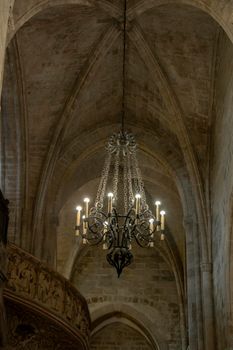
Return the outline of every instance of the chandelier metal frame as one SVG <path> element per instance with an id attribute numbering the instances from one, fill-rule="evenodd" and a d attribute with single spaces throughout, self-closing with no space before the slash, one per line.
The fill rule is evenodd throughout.
<path id="1" fill-rule="evenodd" d="M 165 221 L 165 211 L 159 212 L 161 202 L 155 201 L 156 211 L 155 216 L 151 211 L 146 201 L 146 197 L 141 173 L 136 155 L 136 143 L 133 135 L 122 131 L 111 136 L 107 145 L 107 154 L 94 205 L 89 211 L 89 198 L 84 198 L 84 210 L 85 214 L 81 216 L 82 206 L 77 206 L 76 236 L 81 235 L 84 244 L 88 243 L 94 245 L 103 244 L 103 250 L 111 250 L 107 255 L 107 260 L 111 265 L 115 267 L 119 277 L 125 265 L 126 267 L 132 262 L 133 256 L 131 250 L 133 240 L 141 247 L 153 247 L 156 233 L 163 241 L 164 237 Z M 113 192 L 106 193 L 108 188 L 111 188 Z"/>

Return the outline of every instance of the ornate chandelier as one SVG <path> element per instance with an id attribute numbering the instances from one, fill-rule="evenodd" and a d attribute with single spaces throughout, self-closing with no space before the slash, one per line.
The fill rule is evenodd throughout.
<path id="1" fill-rule="evenodd" d="M 124 267 L 129 265 L 132 261 L 133 255 L 131 251 L 133 241 L 142 247 L 154 247 L 155 234 L 158 234 L 161 240 L 164 240 L 165 216 L 165 211 L 159 211 L 161 203 L 158 201 L 155 202 L 156 208 L 154 216 L 147 203 L 144 186 L 136 155 L 136 143 L 133 135 L 122 131 L 111 136 L 107 145 L 107 154 L 100 181 L 94 206 L 89 210 L 89 198 L 84 198 L 84 210 L 81 206 L 77 206 L 76 236 L 81 235 L 83 244 L 87 243 L 94 245 L 103 244 L 103 250 L 111 250 L 107 255 L 107 262 L 116 268 L 119 277 Z M 107 193 L 107 189 L 112 189 L 112 192 Z M 82 209 L 84 212 L 82 216 Z"/>
<path id="2" fill-rule="evenodd" d="M 75 228 L 76 236 L 81 236 L 83 244 L 97 245 L 102 243 L 104 250 L 110 250 L 106 257 L 109 264 L 115 267 L 119 278 L 124 267 L 128 266 L 132 262 L 133 256 L 131 251 L 133 241 L 142 247 L 153 247 L 157 235 L 163 241 L 165 237 L 164 233 L 165 225 L 165 211 L 160 211 L 160 201 L 155 202 L 156 209 L 154 215 L 151 211 L 146 201 L 144 186 L 136 155 L 136 144 L 134 136 L 130 133 L 124 131 L 125 103 L 125 66 L 126 44 L 126 0 L 124 6 L 123 53 L 122 86 L 123 95 L 122 102 L 122 126 L 121 131 L 112 135 L 109 139 L 107 146 L 107 153 L 94 205 L 89 211 L 89 198 L 84 198 L 84 209 L 80 206 L 76 207 L 77 213 L 76 224 Z"/>

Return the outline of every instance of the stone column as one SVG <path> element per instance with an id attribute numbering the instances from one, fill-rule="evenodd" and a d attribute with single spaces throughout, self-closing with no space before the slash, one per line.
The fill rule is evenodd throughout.
<path id="1" fill-rule="evenodd" d="M 3 291 L 4 285 L 7 279 L 6 277 L 7 273 L 7 254 L 6 250 L 7 238 L 7 233 L 9 217 L 8 202 L 9 201 L 5 200 L 0 190 L 0 348 L 3 348 L 6 344 L 7 333 L 6 320 L 3 297 Z"/>
<path id="2" fill-rule="evenodd" d="M 205 349 L 212 349 L 214 350 L 216 347 L 214 324 L 214 320 L 213 299 L 213 292 L 212 269 L 212 264 L 210 263 L 202 263 L 201 265 L 202 279 L 202 297 L 204 325 L 204 333 L 205 345 Z"/>
<path id="3" fill-rule="evenodd" d="M 1 0 L 0 3 L 0 91 L 1 93 L 2 86 L 2 82 L 4 66 L 5 49 L 6 43 L 6 39 L 8 26 L 8 22 L 11 6 L 12 8 L 14 0 Z"/>
<path id="4" fill-rule="evenodd" d="M 5 52 L 6 46 L 6 39 L 7 35 L 8 23 L 10 12 L 14 2 L 14 0 L 0 0 L 0 122 L 1 120 L 1 98 L 2 86 L 4 67 Z M 0 175 L 0 189 L 2 189 L 2 179 Z M 1 141 L 0 143 L 0 156 L 1 154 Z M 2 173 L 2 169 L 0 168 L 0 174 Z M 1 121 L 0 123 L 0 129 L 1 127 Z M 1 161 L 0 163 L 0 167 L 1 167 Z"/>
<path id="5" fill-rule="evenodd" d="M 202 314 L 201 295 L 200 272 L 199 246 L 198 244 L 197 227 L 195 218 L 191 217 L 186 217 L 183 223 L 184 225 L 186 236 L 186 248 L 187 270 L 187 296 L 188 324 L 188 328 L 189 350 L 204 350 L 203 335 L 202 328 L 203 330 Z"/>
<path id="6" fill-rule="evenodd" d="M 0 348 L 4 348 L 6 344 L 7 340 L 7 330 L 6 323 L 7 325 L 4 306 L 3 295 L 3 291 L 4 285 L 6 281 L 7 259 L 6 246 L 2 243 L 0 243 Z"/>
<path id="7" fill-rule="evenodd" d="M 1 237 L 0 242 L 0 347 L 3 348 L 6 343 L 6 323 L 4 307 L 3 298 L 3 291 L 4 285 L 6 278 L 6 268 L 7 260 L 5 243 L 6 245 L 6 232 L 2 232 L 7 230 L 7 224 L 5 227 L 4 218 L 4 214 L 2 217 L 2 212 L 1 210 L 0 225 L 0 233 Z M 6 40 L 8 25 L 9 15 L 14 2 L 14 0 L 0 0 L 0 103 L 1 101 L 1 96 L 3 76 L 6 44 Z M 1 197 L 1 205 L 2 203 L 2 195 Z"/>

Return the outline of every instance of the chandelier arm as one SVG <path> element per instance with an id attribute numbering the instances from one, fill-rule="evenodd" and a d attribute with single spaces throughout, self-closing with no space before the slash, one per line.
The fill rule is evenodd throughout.
<path id="1" fill-rule="evenodd" d="M 102 243 L 103 241 L 103 236 L 100 237 L 96 240 L 93 236 L 93 238 L 85 236 L 82 237 L 85 238 L 86 238 L 88 242 L 91 246 L 95 246 L 96 244 L 96 246 Z"/>
<path id="2" fill-rule="evenodd" d="M 123 230 L 123 232 L 121 242 L 121 246 L 124 247 L 128 247 L 129 245 L 130 239 L 128 230 Z"/>
<path id="3" fill-rule="evenodd" d="M 108 249 L 111 249 L 113 245 L 114 241 L 112 232 L 111 230 L 108 230 L 105 235 L 106 235 L 106 236 L 105 240 L 108 246 Z"/>
<path id="4" fill-rule="evenodd" d="M 118 216 L 117 212 L 115 208 L 113 208 L 113 214 L 115 214 L 111 216 L 110 227 L 111 233 L 112 231 L 112 235 L 114 239 L 115 242 L 117 239 L 117 237 L 115 233 L 115 229 L 116 227 L 118 232 L 119 231 Z"/>
<path id="5" fill-rule="evenodd" d="M 148 245 L 143 245 L 136 235 L 134 235 L 134 238 L 137 243 L 140 247 L 144 248 L 149 245 L 147 244 Z"/>
<path id="6" fill-rule="evenodd" d="M 148 242 L 148 243 L 151 242 L 155 231 L 155 229 L 151 230 L 149 224 L 148 225 L 147 221 L 143 220 L 142 222 L 136 225 L 135 233 L 136 231 L 140 237 L 144 240 Z"/>
<path id="7" fill-rule="evenodd" d="M 125 217 L 124 225 L 124 229 L 127 229 L 127 222 L 131 221 L 132 222 L 131 224 L 134 228 L 135 224 L 135 212 L 133 208 L 131 207 L 126 216 Z M 133 216 L 133 220 L 132 218 Z"/>
<path id="8" fill-rule="evenodd" d="M 96 234 L 96 231 L 92 230 L 92 226 L 94 226 L 97 222 L 102 226 L 100 227 L 104 227 L 104 223 L 107 219 L 107 215 L 104 212 L 100 211 L 94 211 L 96 212 L 88 217 L 90 218 L 85 219 L 87 223 L 87 227 L 89 231 L 90 231 L 94 234 Z M 92 225 L 91 221 L 95 222 Z"/>

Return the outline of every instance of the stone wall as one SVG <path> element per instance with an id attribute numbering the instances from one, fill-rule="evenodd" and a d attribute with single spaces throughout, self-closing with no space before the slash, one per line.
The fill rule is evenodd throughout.
<path id="1" fill-rule="evenodd" d="M 213 262 L 213 274 L 214 290 L 215 308 L 217 328 L 218 350 L 227 349 L 232 349 L 233 344 L 232 331 L 229 333 L 230 304 L 229 295 L 229 284 L 230 286 L 229 275 L 230 259 L 229 252 L 230 234 L 232 222 L 232 208 L 233 170 L 233 117 L 232 113 L 233 103 L 233 46 L 227 37 L 221 33 L 218 47 L 219 57 L 216 80 L 216 100 L 215 104 L 216 112 L 215 131 L 213 139 L 214 143 L 212 172 L 211 170 L 212 184 L 211 194 L 212 196 L 212 218 Z"/>
<path id="2" fill-rule="evenodd" d="M 106 315 L 109 311 L 109 305 L 116 311 L 129 312 L 128 316 L 134 317 L 137 321 L 146 327 L 151 324 L 152 339 L 158 340 L 170 347 L 169 350 L 181 350 L 181 343 L 179 301 L 174 274 L 171 269 L 162 256 L 155 248 L 138 248 L 133 246 L 134 262 L 129 266 L 124 269 L 119 279 L 114 268 L 110 266 L 106 260 L 106 252 L 100 247 L 93 247 L 85 251 L 81 259 L 76 261 L 75 267 L 71 279 L 73 283 L 81 292 L 88 301 L 92 321 L 94 321 L 96 311 L 99 315 Z M 140 314 L 144 315 L 146 321 L 140 319 Z M 132 311 L 126 311 L 128 307 Z"/>
<path id="3" fill-rule="evenodd" d="M 6 39 L 8 25 L 8 22 L 10 7 L 13 6 L 13 1 L 11 0 L 1 0 L 0 5 L 0 93 L 1 91 L 2 83 L 4 64 L 5 51 Z"/>
<path id="4" fill-rule="evenodd" d="M 48 318 L 47 316 L 31 310 L 24 304 L 18 304 L 8 300 L 6 300 L 6 309 L 8 328 L 8 344 L 3 350 L 11 350 L 15 349 L 20 350 L 56 350 L 60 349 L 71 350 L 79 350 L 83 348 L 78 342 L 76 337 L 63 328 L 62 325 Z"/>
<path id="5" fill-rule="evenodd" d="M 91 346 L 91 350 L 152 350 L 153 348 L 149 345 L 147 341 L 143 336 L 143 335 L 128 326 L 121 323 L 114 323 L 107 326 L 94 335 L 92 339 Z"/>

